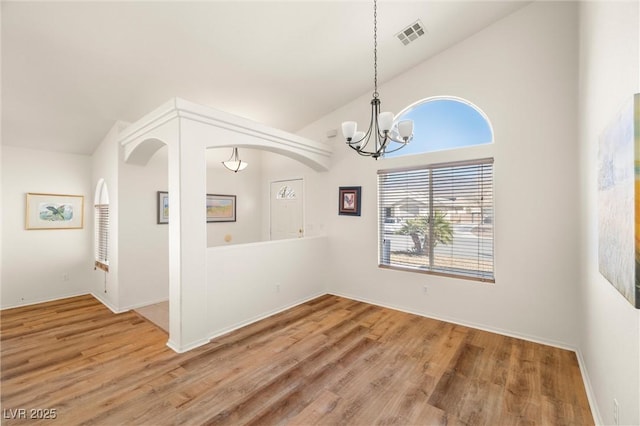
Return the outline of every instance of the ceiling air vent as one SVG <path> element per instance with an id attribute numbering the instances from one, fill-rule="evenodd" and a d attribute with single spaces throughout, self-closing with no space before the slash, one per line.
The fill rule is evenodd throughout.
<path id="1" fill-rule="evenodd" d="M 410 42 L 414 41 L 425 34 L 424 26 L 420 20 L 418 20 L 407 27 L 398 33 L 397 32 L 396 36 L 404 45 L 408 45 Z"/>

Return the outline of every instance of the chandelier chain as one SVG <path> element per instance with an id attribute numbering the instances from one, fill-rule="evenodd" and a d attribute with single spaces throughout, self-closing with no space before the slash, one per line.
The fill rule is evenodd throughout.
<path id="1" fill-rule="evenodd" d="M 377 4 L 376 0 L 374 0 L 374 88 L 373 97 L 378 99 L 377 82 L 377 76 L 378 78 L 377 69 Z"/>

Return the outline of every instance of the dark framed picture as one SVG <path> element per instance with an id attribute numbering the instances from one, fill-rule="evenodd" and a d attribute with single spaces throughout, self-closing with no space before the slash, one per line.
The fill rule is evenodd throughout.
<path id="1" fill-rule="evenodd" d="M 343 215 L 360 216 L 361 212 L 361 186 L 352 186 L 350 187 L 339 187 L 339 215 Z"/>
<path id="2" fill-rule="evenodd" d="M 227 195 L 207 194 L 206 205 L 206 214 L 207 222 L 236 222 L 236 195 Z"/>

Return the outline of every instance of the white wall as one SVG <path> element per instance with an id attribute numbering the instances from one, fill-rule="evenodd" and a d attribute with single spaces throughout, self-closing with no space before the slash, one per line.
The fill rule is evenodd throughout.
<path id="1" fill-rule="evenodd" d="M 206 150 L 207 154 L 207 193 L 212 194 L 236 195 L 236 222 L 212 222 L 207 224 L 207 247 L 213 247 L 222 245 L 241 244 L 262 241 L 261 228 L 261 221 L 263 214 L 262 199 L 263 187 L 261 178 L 262 172 L 262 151 L 245 148 L 239 149 L 239 155 L 241 159 L 249 164 L 246 169 L 238 173 L 234 173 L 226 169 L 221 163 L 230 157 L 232 148 L 215 148 Z M 230 237 L 230 241 L 225 241 L 226 236 Z"/>
<path id="2" fill-rule="evenodd" d="M 431 316 L 562 346 L 577 346 L 578 215 L 577 112 L 577 3 L 535 2 L 381 86 L 379 90 L 384 110 L 398 111 L 417 100 L 438 95 L 452 95 L 467 99 L 483 109 L 491 121 L 495 132 L 495 144 L 446 152 L 376 161 L 358 156 L 346 147 L 340 136 L 336 137 L 332 170 L 322 182 L 329 205 L 335 206 L 338 186 L 362 185 L 362 217 L 338 216 L 334 206 L 328 216 L 326 229 L 329 237 L 329 263 L 333 272 L 328 282 L 330 292 Z M 495 157 L 495 252 L 496 284 L 490 284 L 377 268 L 377 169 L 487 157 Z M 362 125 L 368 121 L 369 98 L 369 93 L 303 129 L 299 134 L 322 141 L 328 129 L 339 129 L 342 121 L 354 119 Z M 428 286 L 427 294 L 423 294 L 423 284 Z"/>
<path id="3" fill-rule="evenodd" d="M 96 268 L 91 275 L 87 285 L 91 293 L 117 313 L 120 309 L 118 276 L 119 240 L 118 234 L 119 224 L 118 210 L 119 206 L 118 170 L 119 154 L 119 145 L 117 141 L 118 132 L 127 125 L 122 122 L 117 122 L 110 130 L 91 157 L 92 163 L 91 170 L 92 174 L 91 187 L 93 192 L 90 198 L 90 204 L 93 205 L 95 190 L 99 180 L 104 179 L 109 193 L 110 201 L 110 229 L 108 245 L 109 249 L 109 273 L 105 272 Z M 91 209 L 91 220 L 93 220 L 93 213 Z M 92 250 L 94 243 L 92 238 Z"/>
<path id="4" fill-rule="evenodd" d="M 598 271 L 597 172 L 598 140 L 603 131 L 635 93 L 640 92 L 640 10 L 638 2 L 583 2 L 580 7 L 580 159 L 581 171 L 581 255 L 582 271 L 580 289 L 583 309 L 579 325 L 581 354 L 596 401 L 601 424 L 614 424 L 613 398 L 620 403 L 620 425 L 640 424 L 640 310 L 635 309 Z"/>
<path id="5" fill-rule="evenodd" d="M 91 188 L 91 160 L 88 156 L 58 153 L 2 146 L 2 205 L 6 208 L 3 212 L 2 229 L 3 251 L 1 272 L 2 276 L 1 301 L 2 308 L 34 303 L 85 293 L 92 269 L 93 247 L 92 242 L 93 218 L 92 214 L 93 192 Z M 26 196 L 28 192 L 80 195 L 84 196 L 84 229 L 56 230 L 25 230 Z"/>
<path id="6" fill-rule="evenodd" d="M 315 297 L 326 293 L 326 264 L 318 260 L 326 259 L 327 241 L 326 237 L 308 238 L 272 241 L 249 244 L 207 248 L 207 276 L 208 324 L 210 337 L 219 335 Z"/>
<path id="7" fill-rule="evenodd" d="M 120 309 L 129 309 L 169 299 L 168 226 L 164 224 L 157 224 L 157 191 L 166 191 L 168 169 L 167 148 L 163 147 L 152 157 L 146 166 L 131 165 L 120 160 L 118 175 L 119 184 L 118 211 L 119 228 L 118 232 L 119 244 L 118 263 L 119 267 L 118 274 Z M 120 148 L 120 159 L 122 158 L 122 148 Z"/>

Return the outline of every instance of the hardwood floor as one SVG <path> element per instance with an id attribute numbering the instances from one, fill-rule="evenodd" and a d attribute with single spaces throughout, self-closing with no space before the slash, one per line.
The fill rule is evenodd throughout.
<path id="1" fill-rule="evenodd" d="M 1 311 L 1 365 L 3 424 L 41 423 L 45 424 L 150 425 L 190 424 L 395 425 L 589 425 L 593 422 L 575 355 L 571 352 L 327 295 L 216 339 L 204 346 L 185 354 L 176 354 L 166 347 L 167 333 L 133 312 L 115 315 L 89 295 L 32 306 Z M 42 416 L 46 413 L 30 409 L 55 409 L 56 420 L 28 419 L 32 414 Z M 27 420 L 14 419 L 20 412 L 24 408 Z"/>

